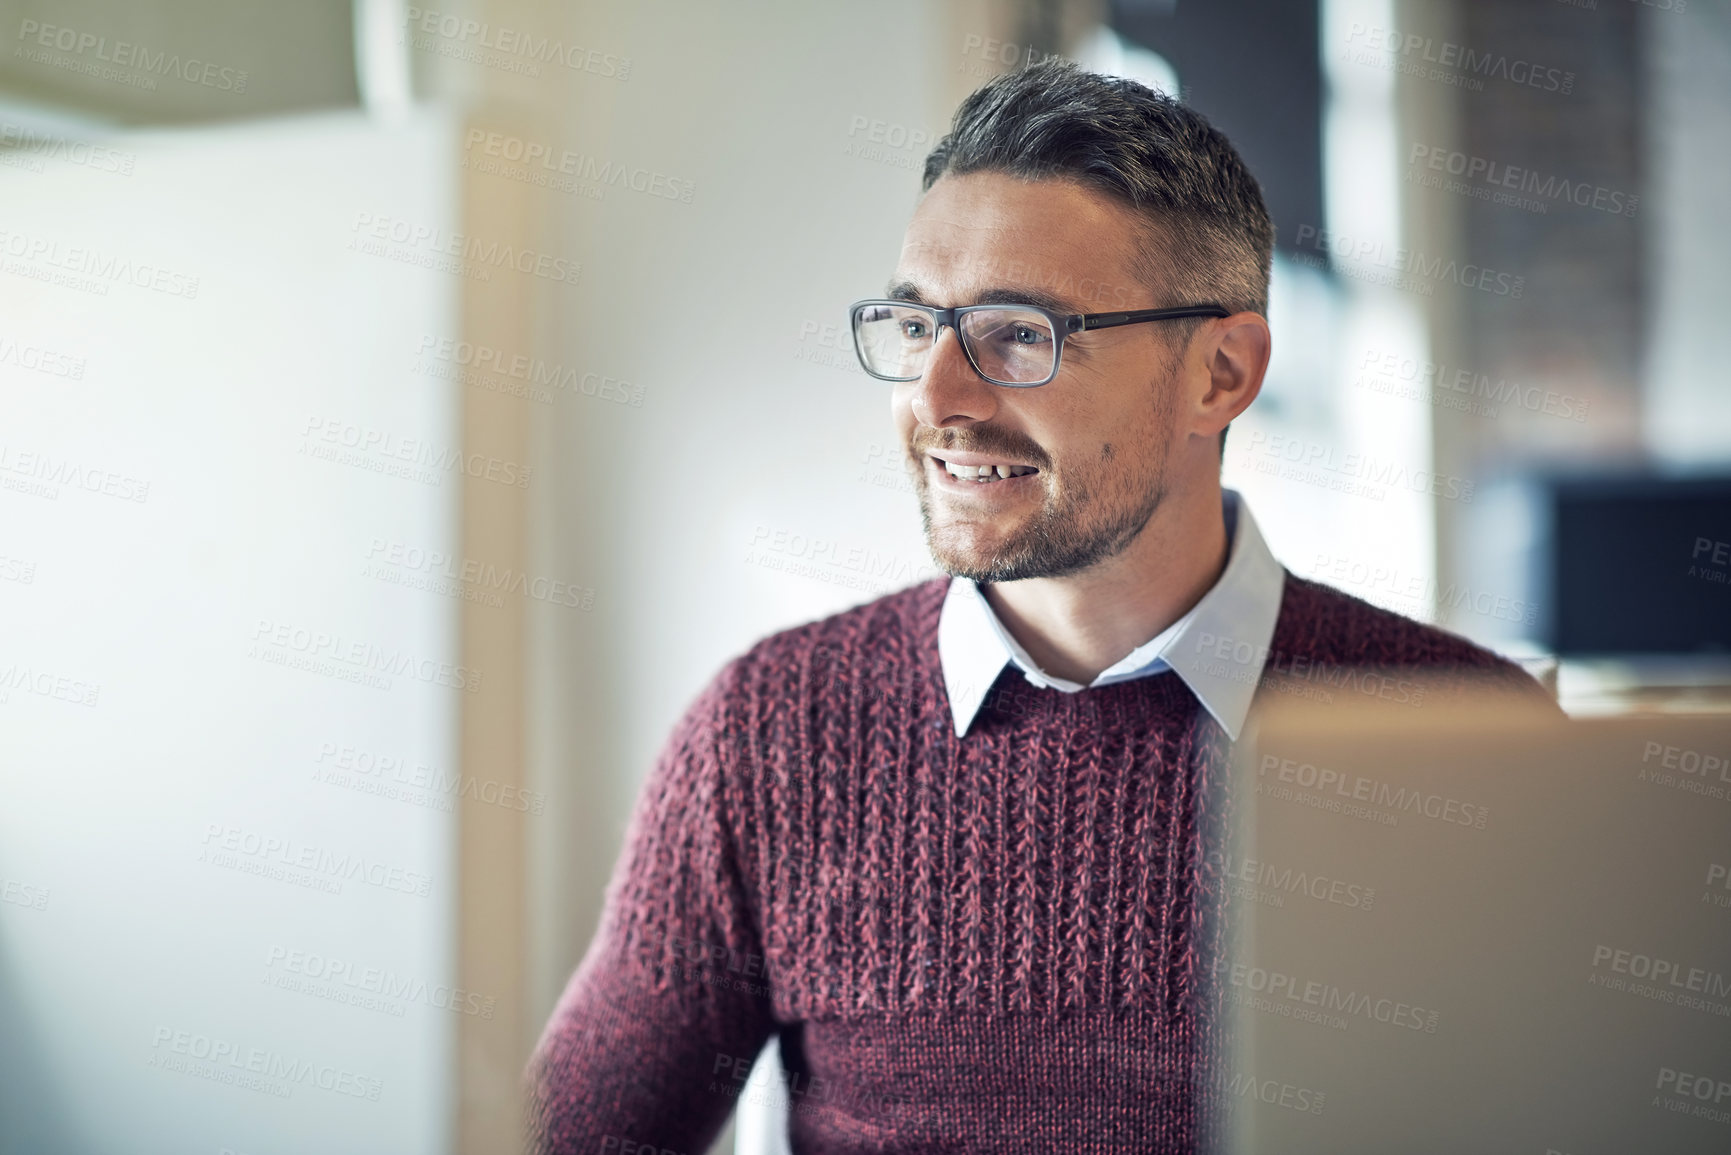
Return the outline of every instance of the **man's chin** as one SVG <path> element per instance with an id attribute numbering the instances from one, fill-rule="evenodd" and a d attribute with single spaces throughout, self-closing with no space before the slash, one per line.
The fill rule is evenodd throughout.
<path id="1" fill-rule="evenodd" d="M 1011 542 L 1010 536 L 997 532 L 983 532 L 971 527 L 940 527 L 927 534 L 927 546 L 938 566 L 951 575 L 981 581 L 998 580 L 994 575 L 1002 573 Z"/>
<path id="2" fill-rule="evenodd" d="M 1033 527 L 1017 526 L 1018 532 L 991 532 L 973 523 L 959 526 L 945 525 L 928 528 L 926 536 L 928 548 L 936 564 L 948 574 L 982 583 L 1000 584 L 1042 578 L 1062 578 L 1081 573 L 1120 552 L 1134 534 L 1112 546 L 1098 539 L 1053 539 Z"/>

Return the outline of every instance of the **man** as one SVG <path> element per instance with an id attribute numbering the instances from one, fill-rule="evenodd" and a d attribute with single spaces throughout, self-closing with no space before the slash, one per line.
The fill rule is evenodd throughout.
<path id="1" fill-rule="evenodd" d="M 1474 645 L 1287 573 L 1270 555 L 1245 504 L 1219 486 L 1224 431 L 1258 394 L 1271 353 L 1265 302 L 1273 232 L 1257 186 L 1228 142 L 1194 112 L 1139 85 L 1052 63 L 997 79 L 968 99 L 926 164 L 923 193 L 887 297 L 854 306 L 855 341 L 866 371 L 893 382 L 892 412 L 910 459 L 933 557 L 952 575 L 767 639 L 725 667 L 678 724 L 642 794 L 597 937 L 548 1025 L 532 1067 L 534 1135 L 544 1151 L 704 1150 L 737 1102 L 759 1047 L 779 1032 L 794 1151 L 1190 1151 L 1205 1133 L 1216 1044 L 1208 1011 L 1219 886 L 1203 836 L 1228 749 L 1269 675 L 1345 669 L 1478 671 L 1521 694 L 1543 695 L 1521 671 Z"/>

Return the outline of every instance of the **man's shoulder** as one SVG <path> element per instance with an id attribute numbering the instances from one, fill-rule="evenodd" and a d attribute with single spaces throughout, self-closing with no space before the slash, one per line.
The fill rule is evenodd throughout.
<path id="1" fill-rule="evenodd" d="M 1492 672 L 1527 677 L 1518 665 L 1469 639 L 1378 606 L 1329 585 L 1296 576 L 1288 570 L 1271 650 L 1273 654 L 1299 656 L 1315 661 L 1345 666 L 1389 667 L 1421 667 Z"/>
<path id="2" fill-rule="evenodd" d="M 950 578 L 941 577 L 901 589 L 829 616 L 768 634 L 728 664 L 726 673 L 735 679 L 758 683 L 814 672 L 825 675 L 839 669 L 914 667 L 936 661 L 938 624 Z"/>

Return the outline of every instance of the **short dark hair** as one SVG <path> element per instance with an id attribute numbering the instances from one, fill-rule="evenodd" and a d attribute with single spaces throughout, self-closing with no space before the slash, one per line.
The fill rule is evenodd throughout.
<path id="1" fill-rule="evenodd" d="M 1138 273 L 1152 288 L 1164 280 L 1171 291 L 1188 295 L 1160 305 L 1216 301 L 1231 310 L 1266 313 L 1274 230 L 1258 185 L 1227 138 L 1197 112 L 1169 96 L 1131 80 L 1088 73 L 1068 61 L 1054 60 L 1005 74 L 976 90 L 958 108 L 950 129 L 926 158 L 922 189 L 929 190 L 943 175 L 993 171 L 1028 179 L 1070 179 L 1137 209 L 1151 225 L 1142 239 Z"/>

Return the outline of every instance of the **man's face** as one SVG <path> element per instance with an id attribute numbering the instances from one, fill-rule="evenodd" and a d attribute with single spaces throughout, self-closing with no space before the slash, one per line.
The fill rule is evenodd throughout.
<path id="1" fill-rule="evenodd" d="M 929 546 L 937 562 L 950 573 L 987 583 L 1074 574 L 1120 553 L 1144 527 L 1166 493 L 1166 466 L 1175 434 L 1177 355 L 1158 322 L 1075 334 L 1065 340 L 1057 376 L 1043 387 L 1016 389 L 991 384 L 974 373 L 952 328 L 943 328 L 921 379 L 896 385 L 891 408 L 913 472 Z M 890 295 L 946 308 L 1011 297 L 1066 313 L 1122 311 L 1166 305 L 1133 271 L 1137 219 L 1131 210 L 1066 180 L 1025 181 L 993 172 L 942 177 L 925 196 L 910 223 Z M 1035 467 L 1035 472 L 984 481 L 954 477 L 949 467 L 1001 466 Z"/>

